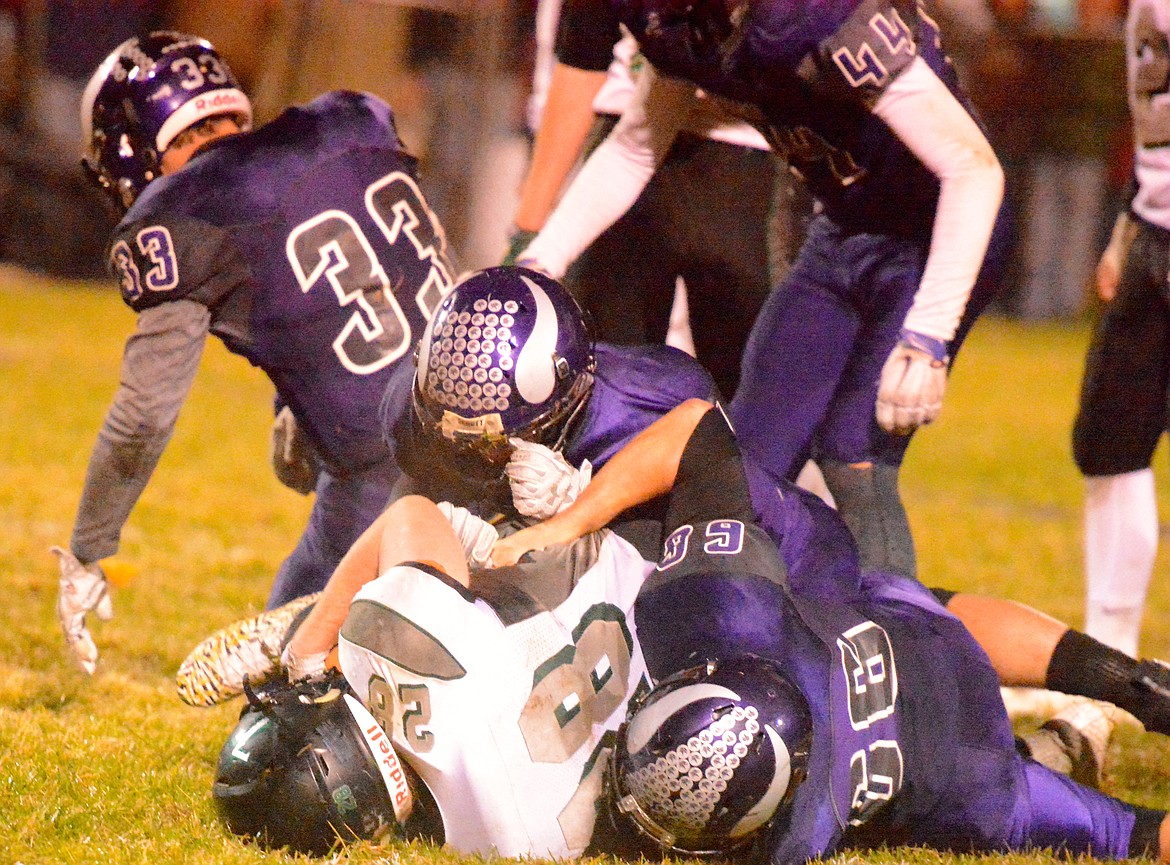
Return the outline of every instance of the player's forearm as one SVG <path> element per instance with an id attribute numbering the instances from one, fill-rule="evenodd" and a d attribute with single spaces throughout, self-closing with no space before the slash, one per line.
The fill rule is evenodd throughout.
<path id="1" fill-rule="evenodd" d="M 552 210 L 571 170 L 578 160 L 595 118 L 592 101 L 606 80 L 606 73 L 579 69 L 557 63 L 553 71 L 546 104 L 535 139 L 531 163 L 523 185 L 514 221 L 517 228 L 528 231 L 540 231 Z"/>
<path id="2" fill-rule="evenodd" d="M 624 511 L 669 492 L 674 484 L 682 455 L 691 436 L 702 417 L 712 408 L 712 403 L 692 398 L 653 423 L 620 449 L 593 478 L 572 505 L 542 524 L 549 536 L 547 543 L 565 543 L 606 526 Z"/>
<path id="3" fill-rule="evenodd" d="M 872 109 L 939 179 L 940 191 L 928 256 L 919 289 L 905 321 L 905 328 L 945 341 L 952 339 L 981 267 L 1002 198 L 1004 181 L 1002 168 L 991 147 L 971 116 L 920 57 L 887 88 Z"/>
<path id="4" fill-rule="evenodd" d="M 586 162 L 536 238 L 519 258 L 530 261 L 556 278 L 561 278 L 572 263 L 593 241 L 625 214 L 639 197 L 673 142 L 695 96 L 693 85 L 656 78 L 651 69 L 643 72 L 635 98 L 611 133 Z"/>
<path id="5" fill-rule="evenodd" d="M 122 528 L 146 486 L 170 435 L 169 430 L 159 436 L 118 445 L 112 442 L 104 427 L 92 452 L 70 542 L 73 553 L 84 563 L 97 561 L 117 553 Z"/>
<path id="6" fill-rule="evenodd" d="M 182 301 L 145 311 L 139 317 L 136 329 L 127 342 L 122 363 L 120 385 L 104 421 L 88 465 L 86 479 L 71 540 L 72 552 L 84 562 L 96 561 L 117 552 L 121 529 L 149 480 L 173 432 L 178 413 L 185 400 L 200 361 L 209 318 L 206 308 L 192 302 Z"/>
<path id="7" fill-rule="evenodd" d="M 358 539 L 345 554 L 331 576 L 319 599 L 288 645 L 289 652 L 303 658 L 316 654 L 328 652 L 337 644 L 340 630 L 348 614 L 351 602 L 361 588 L 379 575 L 382 537 L 388 516 L 384 512 Z"/>

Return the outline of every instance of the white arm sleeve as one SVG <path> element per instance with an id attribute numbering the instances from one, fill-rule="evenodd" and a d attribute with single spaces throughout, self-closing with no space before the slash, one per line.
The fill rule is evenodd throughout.
<path id="1" fill-rule="evenodd" d="M 614 129 L 589 158 L 538 235 L 519 257 L 519 261 L 534 264 L 558 280 L 581 253 L 633 205 L 665 156 L 689 113 L 692 101 L 697 98 L 693 84 L 659 76 L 647 65 L 640 76 L 634 97 Z"/>
<path id="2" fill-rule="evenodd" d="M 903 327 L 946 341 L 952 338 L 978 275 L 1003 194 L 1004 175 L 993 150 L 973 118 L 922 59 L 918 58 L 887 87 L 872 109 L 940 180 L 940 191 L 930 247 L 921 283 Z"/>

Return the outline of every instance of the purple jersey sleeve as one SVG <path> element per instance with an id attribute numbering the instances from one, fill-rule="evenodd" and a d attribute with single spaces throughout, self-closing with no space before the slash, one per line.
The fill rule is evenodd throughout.
<path id="1" fill-rule="evenodd" d="M 661 345 L 617 347 L 599 343 L 596 347 L 597 367 L 594 385 L 579 428 L 572 433 L 564 449 L 566 458 L 575 465 L 588 458 L 597 470 L 629 440 L 671 409 L 692 397 L 717 402 L 718 391 L 714 381 L 702 366 L 690 356 L 676 349 Z"/>
<path id="2" fill-rule="evenodd" d="M 119 228 L 110 255 L 127 301 L 138 310 L 183 297 L 205 305 L 211 311 L 211 331 L 233 351 L 265 371 L 326 464 L 337 474 L 362 469 L 388 458 L 377 410 L 391 372 L 409 359 L 433 307 L 453 282 L 445 237 L 416 180 L 414 158 L 401 148 L 388 106 L 371 96 L 338 91 L 286 112 L 254 132 L 218 140 L 178 172 L 151 184 Z"/>

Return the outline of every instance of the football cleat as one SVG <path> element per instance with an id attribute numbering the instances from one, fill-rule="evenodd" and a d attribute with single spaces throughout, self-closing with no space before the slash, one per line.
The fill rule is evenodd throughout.
<path id="1" fill-rule="evenodd" d="M 256 683 L 270 677 L 281 670 L 280 658 L 283 647 L 294 626 L 298 625 L 321 594 L 315 593 L 294 600 L 282 606 L 234 623 L 218 631 L 201 642 L 182 663 L 176 675 L 178 695 L 186 704 L 197 707 L 208 707 L 222 703 L 244 693 L 244 682 Z"/>
<path id="2" fill-rule="evenodd" d="M 1132 679 L 1135 688 L 1138 692 L 1135 698 L 1135 703 L 1131 710 L 1148 731 L 1170 735 L 1170 664 L 1154 658 L 1140 661 Z"/>
<path id="3" fill-rule="evenodd" d="M 1081 699 L 1066 706 L 1034 732 L 1021 736 L 1032 759 L 1086 786 L 1100 789 L 1108 745 L 1116 724 L 1112 715 L 1113 707 L 1109 704 L 1087 699 Z"/>

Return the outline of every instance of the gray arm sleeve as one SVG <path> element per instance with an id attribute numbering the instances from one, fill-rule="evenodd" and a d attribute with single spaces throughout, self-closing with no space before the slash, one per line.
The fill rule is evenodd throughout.
<path id="1" fill-rule="evenodd" d="M 135 330 L 126 343 L 122 362 L 120 383 L 91 455 L 71 540 L 72 552 L 85 564 L 111 555 L 117 551 L 121 530 L 151 475 L 174 430 L 176 419 L 197 371 L 211 320 L 207 307 L 189 300 L 176 300 L 140 312 Z"/>

